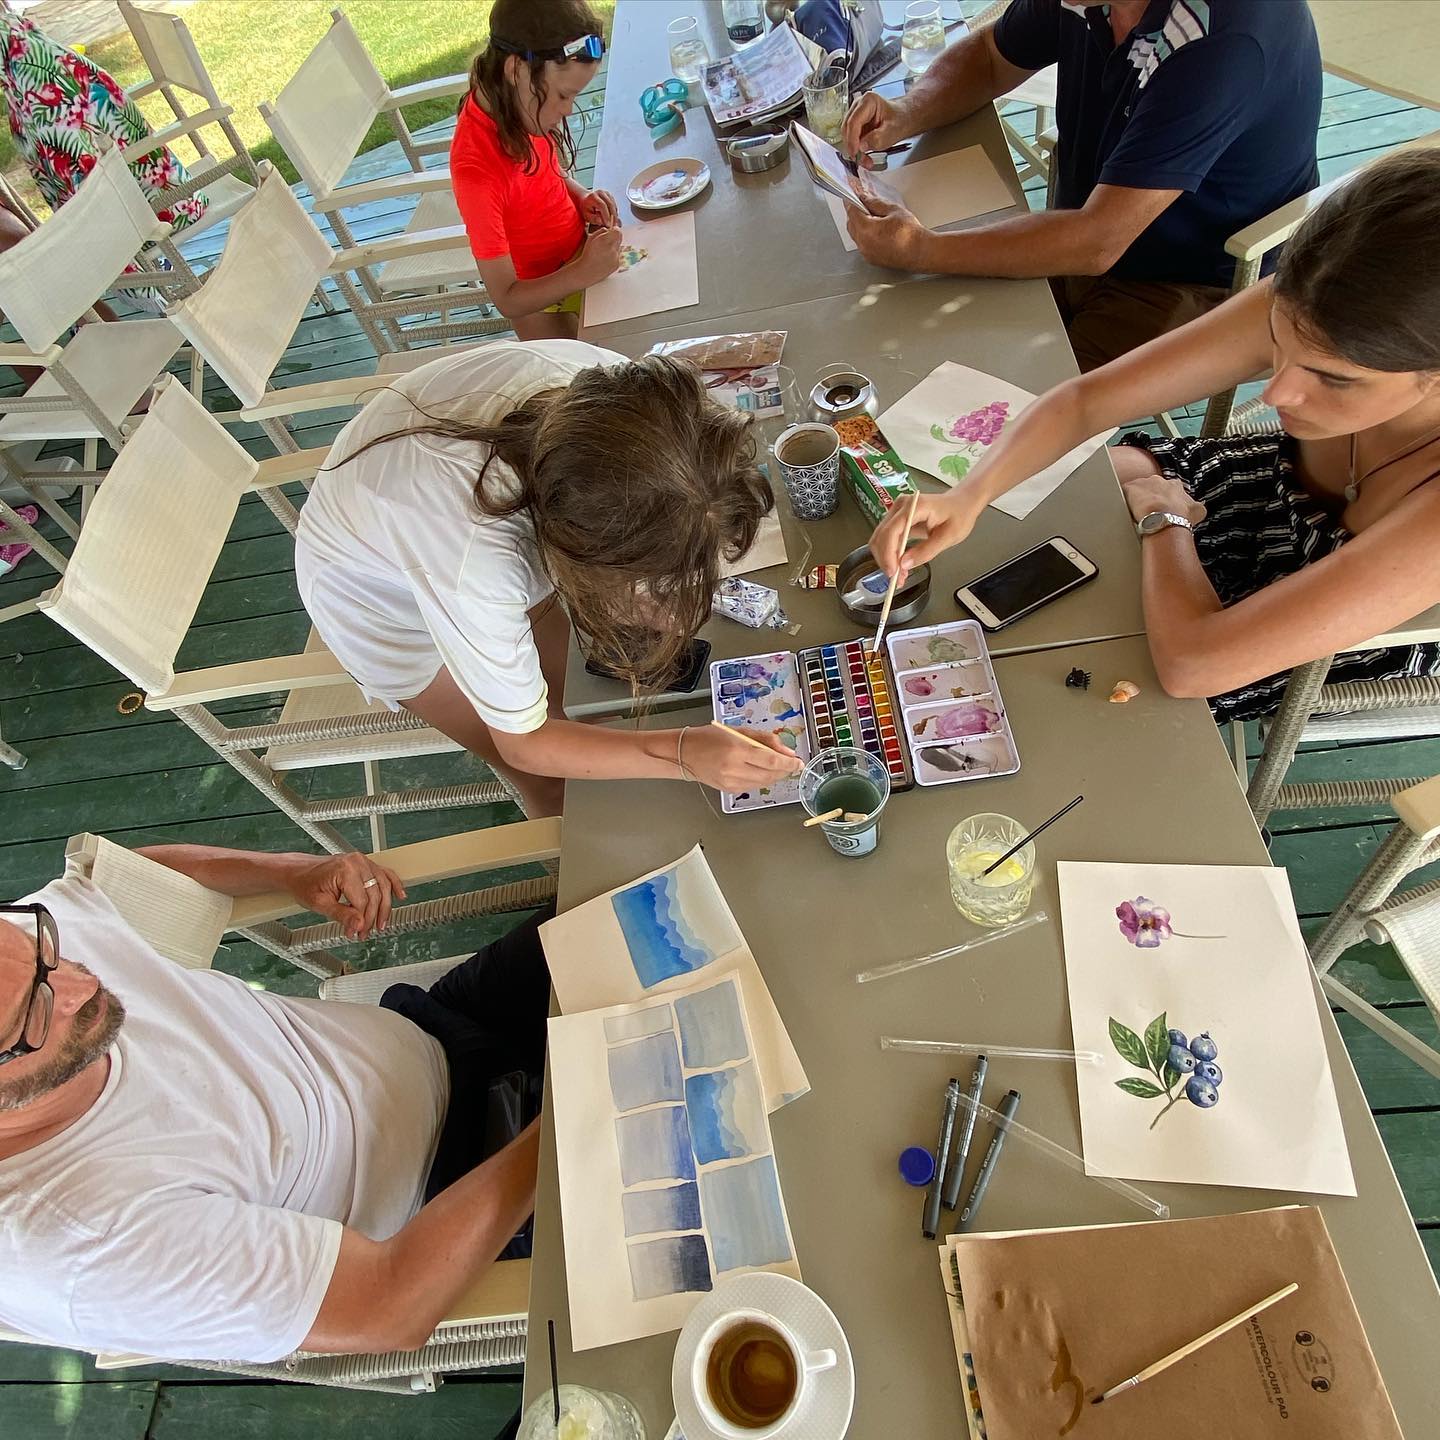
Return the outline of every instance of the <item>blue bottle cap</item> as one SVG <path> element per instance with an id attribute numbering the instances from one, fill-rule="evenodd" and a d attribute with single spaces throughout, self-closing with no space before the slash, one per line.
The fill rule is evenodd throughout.
<path id="1" fill-rule="evenodd" d="M 902 1176 L 909 1185 L 916 1187 L 926 1187 L 933 1178 L 935 1171 L 935 1159 L 926 1148 L 911 1146 L 902 1151 L 899 1157 L 899 1169 Z"/>

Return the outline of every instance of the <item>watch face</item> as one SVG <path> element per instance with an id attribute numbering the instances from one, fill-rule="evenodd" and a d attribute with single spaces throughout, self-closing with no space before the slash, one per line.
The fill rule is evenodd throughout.
<path id="1" fill-rule="evenodd" d="M 1139 528 L 1142 535 L 1152 535 L 1170 526 L 1174 521 L 1169 514 L 1162 512 L 1151 512 L 1143 517 L 1139 523 Z"/>

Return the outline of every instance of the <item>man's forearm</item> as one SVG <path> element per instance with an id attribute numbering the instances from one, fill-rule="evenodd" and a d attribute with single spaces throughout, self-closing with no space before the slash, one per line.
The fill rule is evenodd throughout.
<path id="1" fill-rule="evenodd" d="M 957 233 L 927 232 L 920 243 L 920 252 L 913 267 L 917 272 L 1012 278 L 1043 278 L 1062 275 L 1096 275 L 1109 268 L 1095 241 L 1092 227 L 1079 211 L 1047 211 L 1015 217 Z"/>
<path id="2" fill-rule="evenodd" d="M 319 857 L 296 852 L 251 852 L 199 845 L 177 844 L 139 848 L 136 853 L 189 877 L 208 888 L 222 894 L 239 897 L 260 894 L 273 890 L 289 890 L 291 880 L 300 872 L 314 865 Z"/>

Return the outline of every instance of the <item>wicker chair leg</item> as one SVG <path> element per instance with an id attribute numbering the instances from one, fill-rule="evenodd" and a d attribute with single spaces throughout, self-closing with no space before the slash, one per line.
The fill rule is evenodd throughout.
<path id="1" fill-rule="evenodd" d="M 1318 972 L 1325 975 L 1347 948 L 1363 938 L 1364 918 L 1379 907 L 1420 863 L 1430 847 L 1430 840 L 1417 835 L 1402 823 L 1397 824 L 1367 864 L 1345 897 L 1309 944 L 1310 956 Z"/>
<path id="2" fill-rule="evenodd" d="M 27 762 L 26 757 L 13 747 L 0 738 L 0 763 L 12 769 L 17 770 L 23 769 Z"/>
<path id="3" fill-rule="evenodd" d="M 1257 825 L 1263 828 L 1267 822 L 1306 725 L 1314 711 L 1318 697 L 1333 660 L 1333 654 L 1293 669 L 1278 712 L 1267 733 L 1264 749 L 1248 788 L 1247 797 Z"/>

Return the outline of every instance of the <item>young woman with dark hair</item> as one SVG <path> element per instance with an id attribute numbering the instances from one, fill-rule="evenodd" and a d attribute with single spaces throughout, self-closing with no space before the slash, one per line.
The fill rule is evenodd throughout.
<path id="1" fill-rule="evenodd" d="M 720 728 L 623 731 L 569 722 L 560 710 L 572 620 L 591 654 L 641 688 L 667 676 L 708 613 L 722 563 L 744 555 L 773 503 L 745 418 L 712 402 L 692 367 L 653 355 L 636 361 L 574 341 L 495 342 L 432 362 L 382 390 L 338 436 L 301 513 L 296 564 L 300 595 L 325 643 L 370 698 L 409 710 L 512 777 L 532 816 L 560 813 L 564 778 L 694 778 L 723 790 L 745 790 L 799 770 L 799 761 L 779 744 L 762 749 Z"/>
<path id="2" fill-rule="evenodd" d="M 450 154 L 454 194 L 489 299 L 511 320 L 520 339 L 575 338 L 583 290 L 617 270 L 621 257 L 621 234 L 614 199 L 605 191 L 589 191 L 568 175 L 576 156 L 568 121 L 577 97 L 595 74 L 604 52 L 600 21 L 582 0 L 495 0 L 487 46 L 472 62 L 469 91 L 461 104 Z"/>
<path id="3" fill-rule="evenodd" d="M 1264 393 L 1284 428 L 1252 437 L 1159 439 L 1133 434 L 1109 452 L 1141 538 L 1143 599 L 1150 648 L 1162 684 L 1173 695 L 1208 698 L 1218 720 L 1250 719 L 1274 710 L 1292 667 L 1367 641 L 1440 601 L 1440 172 L 1440 149 L 1394 154 L 1364 170 L 1323 202 L 1289 241 L 1273 280 L 1253 286 L 1201 319 L 1047 393 L 950 494 L 920 499 L 916 524 L 924 539 L 900 560 L 900 527 L 888 520 L 871 543 L 881 566 L 909 568 L 964 540 L 988 501 L 1059 458 L 1081 440 L 1135 417 L 1190 403 L 1272 371 Z M 1330 674 L 1337 681 L 1440 675 L 1440 646 L 1424 644 L 1341 654 Z"/>

